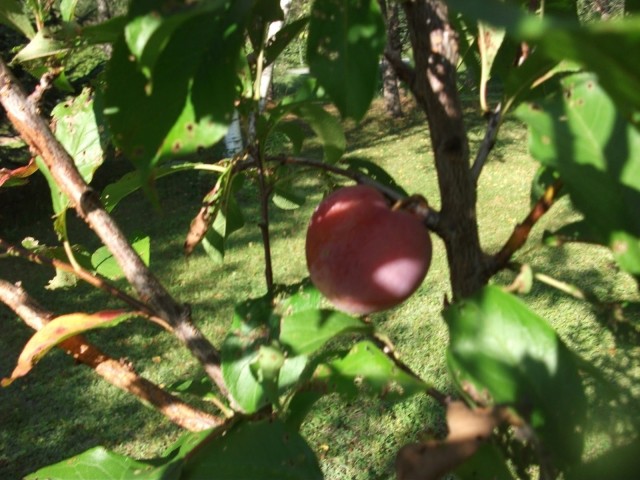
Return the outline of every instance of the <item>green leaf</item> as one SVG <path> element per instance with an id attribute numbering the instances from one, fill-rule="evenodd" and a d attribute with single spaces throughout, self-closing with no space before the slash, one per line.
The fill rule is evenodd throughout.
<path id="1" fill-rule="evenodd" d="M 429 386 L 423 381 L 402 369 L 372 342 L 367 340 L 358 343 L 342 358 L 326 363 L 320 364 L 313 375 L 312 381 L 325 385 L 330 392 L 337 392 L 349 398 L 354 398 L 362 394 L 367 394 L 382 397 L 389 401 L 397 401 L 417 393 L 424 392 Z"/>
<path id="2" fill-rule="evenodd" d="M 292 121 L 287 122 L 283 121 L 277 124 L 270 133 L 280 132 L 288 138 L 292 145 L 293 153 L 296 155 L 301 152 L 303 143 L 307 135 L 307 134 L 300 123 Z"/>
<path id="3" fill-rule="evenodd" d="M 343 313 L 332 310 L 315 310 L 302 311 L 283 318 L 281 322 L 280 341 L 295 355 L 309 355 L 321 348 L 330 340 L 338 336 L 351 333 L 371 334 L 374 329 L 373 325 L 365 323 L 361 320 Z"/>
<path id="4" fill-rule="evenodd" d="M 379 60 L 385 44 L 385 25 L 377 0 L 316 0 L 312 6 L 307 49 L 307 58 L 311 74 L 317 78 L 321 86 L 324 87 L 343 116 L 352 118 L 358 121 L 363 118 L 376 92 Z"/>
<path id="5" fill-rule="evenodd" d="M 116 143 L 146 177 L 154 165 L 164 159 L 191 154 L 216 143 L 224 136 L 231 121 L 238 81 L 237 70 L 243 41 L 242 26 L 246 12 L 246 2 L 232 2 L 230 8 L 219 11 L 199 11 L 195 14 L 163 17 L 163 21 L 171 24 L 169 28 L 136 25 L 128 30 L 127 43 L 123 39 L 116 43 L 106 74 L 105 110 Z M 132 45 L 144 63 L 139 63 L 127 45 Z"/>
<path id="6" fill-rule="evenodd" d="M 78 0 L 60 0 L 60 12 L 62 20 L 66 22 L 73 20 L 78 2 Z"/>
<path id="7" fill-rule="evenodd" d="M 595 233 L 604 238 L 623 268 L 633 275 L 640 275 L 640 218 L 637 207 L 640 203 L 640 132 L 627 122 L 620 114 L 614 103 L 600 87 L 595 77 L 589 74 L 570 75 L 562 81 L 563 95 L 557 95 L 537 105 L 522 106 L 518 111 L 519 117 L 528 123 L 530 130 L 530 150 L 532 155 L 543 164 L 558 171 L 575 206 L 582 212 Z"/>
<path id="8" fill-rule="evenodd" d="M 370 161 L 362 158 L 350 157 L 342 160 L 341 162 L 349 166 L 349 168 L 365 174 L 377 182 L 386 186 L 404 196 L 410 196 L 393 178 L 385 169 Z"/>
<path id="9" fill-rule="evenodd" d="M 276 289 L 276 301 L 275 308 L 277 313 L 282 316 L 288 316 L 300 312 L 319 308 L 323 300 L 323 296 L 312 283 L 308 277 L 299 283 L 282 287 L 278 286 Z"/>
<path id="10" fill-rule="evenodd" d="M 101 196 L 101 200 L 107 211 L 111 212 L 123 198 L 143 187 L 144 179 L 138 171 L 134 171 L 126 174 L 118 180 L 106 186 L 103 191 Z M 168 175 L 184 171 L 193 170 L 198 168 L 198 164 L 190 163 L 183 163 L 163 166 L 155 168 L 152 173 L 154 179 L 159 179 Z"/>
<path id="11" fill-rule="evenodd" d="M 341 123 L 320 105 L 309 103 L 301 103 L 293 106 L 292 111 L 309 125 L 318 137 L 323 147 L 324 155 L 323 160 L 328 163 L 334 164 L 341 158 L 346 148 L 346 138 Z"/>
<path id="12" fill-rule="evenodd" d="M 31 24 L 29 17 L 25 12 L 23 8 L 23 2 L 16 0 L 3 0 L 0 3 L 0 23 L 4 24 L 20 32 L 31 40 L 36 34 Z"/>
<path id="13" fill-rule="evenodd" d="M 99 478 L 105 480 L 121 480 L 125 478 L 145 480 L 177 480 L 182 478 L 180 474 L 181 465 L 172 463 L 157 466 L 153 463 L 135 460 L 129 457 L 111 452 L 101 447 L 95 447 L 80 454 L 53 465 L 45 467 L 25 477 L 26 480 L 40 480 L 44 479 L 53 480 L 84 480 L 94 478 Z"/>
<path id="14" fill-rule="evenodd" d="M 101 44 L 105 43 L 114 44 L 119 40 L 122 35 L 127 24 L 127 19 L 122 16 L 117 16 L 99 24 L 86 26 L 77 31 L 78 34 L 82 39 L 90 44 Z"/>
<path id="15" fill-rule="evenodd" d="M 636 62 L 629 62 L 628 52 L 637 51 L 640 47 L 640 16 L 629 16 L 604 22 L 579 23 L 574 15 L 545 15 L 544 19 L 528 14 L 518 6 L 496 0 L 486 0 L 482 2 L 469 2 L 465 0 L 449 0 L 451 7 L 469 16 L 507 29 L 507 33 L 517 40 L 529 42 L 546 57 L 559 61 L 570 60 L 579 63 L 587 69 L 597 74 L 603 86 L 610 94 L 623 114 L 628 118 L 635 116 L 636 126 L 640 121 L 640 64 Z"/>
<path id="16" fill-rule="evenodd" d="M 237 174 L 233 179 L 225 183 L 221 188 L 220 195 L 216 203 L 212 208 L 216 209 L 215 216 L 213 223 L 208 231 L 202 241 L 203 246 L 206 252 L 214 261 L 219 262 L 223 261 L 225 253 L 227 239 L 233 233 L 241 229 L 245 224 L 244 217 L 235 197 L 235 193 L 241 188 L 243 181 L 243 176 Z"/>
<path id="17" fill-rule="evenodd" d="M 102 246 L 96 250 L 91 257 L 91 262 L 93 267 L 97 273 L 111 280 L 117 280 L 123 278 L 124 276 L 118 264 L 113 256 L 106 246 Z M 146 237 L 136 238 L 130 244 L 143 261 L 148 267 L 150 260 L 150 237 Z"/>
<path id="18" fill-rule="evenodd" d="M 309 17 L 303 17 L 292 22 L 282 27 L 268 42 L 265 48 L 265 61 L 267 65 L 273 63 L 283 51 L 291 42 L 307 25 L 309 21 Z"/>
<path id="19" fill-rule="evenodd" d="M 267 419 L 252 422 L 244 421 L 225 431 L 224 435 L 220 435 L 202 444 L 197 452 L 184 467 L 181 480 L 188 480 L 218 478 L 228 480 L 263 479 L 294 480 L 310 480 L 323 478 L 318 461 L 310 447 L 298 432 L 286 426 L 282 421 L 275 419 Z"/>
<path id="20" fill-rule="evenodd" d="M 505 458 L 497 447 L 489 443 L 485 443 L 479 447 L 476 453 L 453 472 L 456 478 L 460 480 L 478 480 L 482 479 L 501 480 L 513 480 L 514 478 L 510 471 Z"/>
<path id="21" fill-rule="evenodd" d="M 550 246 L 559 246 L 569 242 L 577 242 L 598 244 L 602 245 L 606 244 L 606 238 L 603 238 L 593 231 L 593 227 L 587 222 L 582 220 L 565 225 L 554 232 L 545 231 L 543 234 L 543 244 Z"/>
<path id="22" fill-rule="evenodd" d="M 450 342 L 448 351 L 450 372 L 459 386 L 470 388 L 476 392 L 486 392 L 496 404 L 511 405 L 527 420 L 540 436 L 549 453 L 560 467 L 580 461 L 583 445 L 582 427 L 585 419 L 586 398 L 573 355 L 557 336 L 551 327 L 516 298 L 493 286 L 488 286 L 475 295 L 451 306 L 443 313 L 450 331 Z"/>
<path id="23" fill-rule="evenodd" d="M 274 186 L 272 200 L 277 207 L 286 210 L 292 210 L 300 208 L 305 202 L 305 196 L 300 192 L 294 189 L 291 181 L 279 181 Z"/>
<path id="24" fill-rule="evenodd" d="M 12 63 L 20 63 L 54 55 L 65 52 L 67 49 L 66 45 L 62 42 L 51 36 L 44 30 L 39 30 L 26 46 L 17 53 L 12 60 Z"/>
<path id="25" fill-rule="evenodd" d="M 104 161 L 103 143 L 107 141 L 104 139 L 97 121 L 90 89 L 84 89 L 78 96 L 65 102 L 60 103 L 51 111 L 55 124 L 55 135 L 62 145 L 71 156 L 80 174 L 87 183 L 91 182 L 95 172 Z M 71 206 L 68 198 L 62 193 L 43 160 L 37 156 L 36 162 L 40 170 L 47 180 L 51 193 L 53 209 L 55 216 L 54 227 L 60 239 L 67 239 L 65 211 Z"/>
<path id="26" fill-rule="evenodd" d="M 269 344 L 270 333 L 278 319 L 273 315 L 271 301 L 267 296 L 249 300 L 236 306 L 230 332 L 224 340 L 221 350 L 223 376 L 231 394 L 240 407 L 247 413 L 252 413 L 268 403 L 267 394 L 262 384 L 256 376 L 252 367 L 262 346 Z"/>

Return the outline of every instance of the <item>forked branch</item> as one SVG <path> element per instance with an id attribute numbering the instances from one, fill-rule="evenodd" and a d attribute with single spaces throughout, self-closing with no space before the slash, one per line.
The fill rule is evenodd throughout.
<path id="1" fill-rule="evenodd" d="M 0 101 L 5 109 L 8 117 L 17 131 L 31 148 L 34 154 L 40 155 L 58 186 L 67 197 L 81 219 L 86 222 L 112 254 L 127 279 L 137 292 L 141 300 L 173 328 L 175 336 L 187 347 L 203 366 L 205 370 L 223 393 L 228 395 L 221 372 L 219 353 L 192 322 L 189 307 L 174 300 L 157 278 L 150 271 L 132 247 L 111 216 L 106 212 L 98 196 L 84 180 L 78 171 L 72 158 L 56 138 L 45 120 L 39 113 L 35 105 L 31 102 L 5 62 L 0 58 Z"/>
<path id="2" fill-rule="evenodd" d="M 102 352 L 96 347 L 87 341 L 83 336 L 77 335 L 61 342 L 58 346 L 68 354 L 78 361 L 92 368 L 99 375 L 113 385 L 135 396 L 141 401 L 155 408 L 172 422 L 183 428 L 193 431 L 200 431 L 220 425 L 224 420 L 194 408 L 161 388 L 152 382 L 138 375 L 130 365 L 112 358 Z M 37 304 L 22 288 L 0 279 L 0 301 L 6 305 L 18 315 L 27 325 L 36 330 L 43 328 L 47 323 L 53 319 L 54 315 Z"/>
<path id="3" fill-rule="evenodd" d="M 506 268 L 513 254 L 521 248 L 527 240 L 531 231 L 540 218 L 549 210 L 555 201 L 562 186 L 562 182 L 558 180 L 549 185 L 523 221 L 515 227 L 510 237 L 500 251 L 494 256 L 490 265 L 492 275 L 505 268 Z"/>

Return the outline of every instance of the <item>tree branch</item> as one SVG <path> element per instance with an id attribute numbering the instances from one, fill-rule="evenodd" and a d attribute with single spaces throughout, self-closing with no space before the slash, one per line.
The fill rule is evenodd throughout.
<path id="1" fill-rule="evenodd" d="M 413 86 L 415 82 L 416 72 L 410 65 L 403 61 L 399 53 L 390 49 L 386 49 L 384 53 L 385 58 L 386 58 L 395 71 L 398 78 L 402 81 L 406 83 L 409 88 L 413 91 Z"/>
<path id="2" fill-rule="evenodd" d="M 440 216 L 438 211 L 431 208 L 425 199 L 419 196 L 411 197 L 406 197 L 395 190 L 374 180 L 367 175 L 360 172 L 349 169 L 342 168 L 337 166 L 306 158 L 282 155 L 267 157 L 265 160 L 286 165 L 293 165 L 304 166 L 322 170 L 348 178 L 358 183 L 371 186 L 378 190 L 396 204 L 402 204 L 415 214 L 421 217 L 425 226 L 438 234 Z"/>
<path id="3" fill-rule="evenodd" d="M 174 328 L 174 334 L 194 355 L 224 395 L 229 396 L 221 373 L 219 353 L 192 322 L 189 306 L 176 302 L 142 261 L 114 221 L 104 208 L 98 196 L 86 183 L 76 168 L 74 161 L 53 134 L 49 126 L 30 101 L 4 61 L 0 58 L 0 100 L 12 124 L 35 153 L 40 155 L 60 189 L 68 198 L 78 214 L 98 236 L 114 257 L 128 281 L 134 287 L 142 301 L 149 304 L 156 314 Z"/>
<path id="4" fill-rule="evenodd" d="M 548 186 L 544 193 L 536 203 L 523 221 L 515 227 L 510 237 L 500 251 L 494 255 L 490 263 L 490 276 L 507 267 L 509 261 L 515 252 L 521 248 L 527 240 L 532 229 L 540 218 L 551 208 L 562 186 L 562 182 L 558 179 L 552 185 Z"/>
<path id="5" fill-rule="evenodd" d="M 154 312 L 145 304 L 134 298 L 98 276 L 81 268 L 76 267 L 57 259 L 44 256 L 37 253 L 9 243 L 0 237 L 0 250 L 4 250 L 9 255 L 25 259 L 34 263 L 51 267 L 74 275 L 89 284 L 126 303 L 154 322 L 160 325 L 168 331 L 172 332 L 172 328 L 162 319 L 156 316 Z"/>
<path id="6" fill-rule="evenodd" d="M 87 341 L 83 336 L 78 335 L 62 341 L 58 346 L 74 358 L 95 370 L 97 374 L 113 385 L 135 396 L 141 401 L 152 406 L 174 423 L 183 428 L 193 431 L 199 431 L 215 427 L 223 423 L 222 419 L 196 409 L 136 373 L 131 366 L 126 363 L 111 358 Z M 27 294 L 22 288 L 4 280 L 0 279 L 0 301 L 6 305 L 18 315 L 27 325 L 36 330 L 40 329 L 55 317 L 52 313 L 44 309 Z"/>
<path id="7" fill-rule="evenodd" d="M 494 147 L 498 132 L 501 124 L 502 116 L 501 104 L 498 104 L 493 112 L 489 114 L 485 135 L 478 151 L 471 169 L 471 175 L 475 184 L 477 184 L 482 170 L 490 153 Z"/>

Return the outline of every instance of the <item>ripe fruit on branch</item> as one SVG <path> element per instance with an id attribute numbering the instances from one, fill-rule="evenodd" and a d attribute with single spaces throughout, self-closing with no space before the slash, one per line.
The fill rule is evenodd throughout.
<path id="1" fill-rule="evenodd" d="M 353 314 L 365 314 L 388 309 L 402 302 L 416 290 L 426 275 L 430 264 L 432 248 L 430 236 L 419 217 L 402 210 L 392 210 L 381 193 L 369 186 L 359 185 L 342 188 L 334 192 L 319 204 L 311 218 L 306 237 L 306 252 L 307 264 L 312 282 L 337 308 Z"/>

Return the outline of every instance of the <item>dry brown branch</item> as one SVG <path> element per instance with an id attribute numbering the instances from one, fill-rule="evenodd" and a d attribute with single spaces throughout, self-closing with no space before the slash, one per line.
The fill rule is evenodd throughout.
<path id="1" fill-rule="evenodd" d="M 113 219 L 105 210 L 98 196 L 84 180 L 78 171 L 72 158 L 54 136 L 48 124 L 29 99 L 4 61 L 0 58 L 0 100 L 12 124 L 34 153 L 40 155 L 60 189 L 69 199 L 80 218 L 86 222 L 112 254 L 127 279 L 137 292 L 141 300 L 172 327 L 175 335 L 194 355 L 224 395 L 228 397 L 228 391 L 225 385 L 220 367 L 220 354 L 192 322 L 189 306 L 177 303 L 139 257 Z"/>
<path id="2" fill-rule="evenodd" d="M 89 342 L 82 335 L 77 335 L 62 342 L 57 346 L 78 361 L 94 369 L 97 374 L 113 385 L 135 396 L 141 401 L 152 406 L 174 423 L 191 431 L 199 431 L 211 428 L 222 424 L 224 420 L 196 409 L 162 389 L 148 380 L 138 375 L 128 363 L 111 358 Z M 54 318 L 53 314 L 40 306 L 20 287 L 0 279 L 0 301 L 6 305 L 18 315 L 27 325 L 36 330 L 40 330 L 45 325 Z"/>

